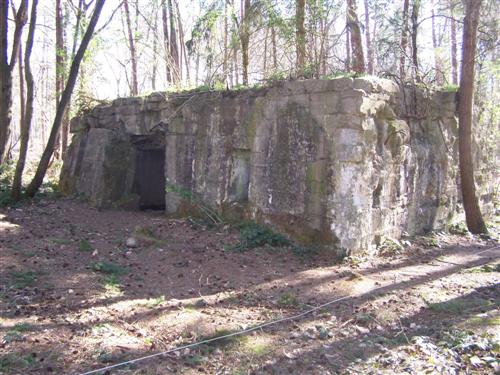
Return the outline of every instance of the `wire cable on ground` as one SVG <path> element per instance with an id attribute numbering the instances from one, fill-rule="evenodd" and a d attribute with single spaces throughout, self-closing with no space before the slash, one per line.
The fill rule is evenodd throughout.
<path id="1" fill-rule="evenodd" d="M 269 326 L 276 325 L 283 322 L 296 320 L 331 305 L 347 299 L 352 299 L 375 293 L 379 290 L 387 288 L 389 284 L 373 289 L 365 293 L 361 293 L 356 295 L 348 295 L 341 297 L 335 299 L 317 306 L 298 314 L 274 320 L 252 327 L 246 329 L 221 336 L 216 337 L 181 346 L 170 349 L 169 350 L 145 356 L 104 367 L 79 374 L 80 375 L 88 375 L 106 371 L 127 365 L 133 364 L 139 362 L 153 358 L 164 356 L 171 353 L 198 346 L 233 337 L 247 334 L 251 332 L 257 331 Z M 500 246 L 496 246 L 474 254 L 472 255 L 477 255 L 500 248 Z"/>

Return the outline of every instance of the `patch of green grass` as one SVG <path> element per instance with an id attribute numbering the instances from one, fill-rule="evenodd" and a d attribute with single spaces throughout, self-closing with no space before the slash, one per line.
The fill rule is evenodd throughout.
<path id="1" fill-rule="evenodd" d="M 206 360 L 206 358 L 201 356 L 195 355 L 191 355 L 184 358 L 184 363 L 189 366 L 194 367 L 196 367 L 202 365 Z"/>
<path id="2" fill-rule="evenodd" d="M 15 370 L 24 369 L 28 367 L 33 366 L 36 362 L 35 358 L 30 355 L 27 356 L 14 353 L 10 353 L 0 357 L 0 371 L 4 372 L 5 371 L 11 371 Z"/>
<path id="3" fill-rule="evenodd" d="M 482 299 L 467 300 L 463 299 L 462 300 L 458 299 L 459 300 L 452 300 L 444 302 L 436 303 L 428 303 L 429 309 L 437 313 L 441 313 L 458 315 L 468 310 L 475 308 L 490 306 L 493 303 L 488 300 Z"/>
<path id="4" fill-rule="evenodd" d="M 134 230 L 134 234 L 138 236 L 142 236 L 150 238 L 156 238 L 156 237 L 152 229 L 148 227 L 144 226 L 136 226 Z"/>
<path id="5" fill-rule="evenodd" d="M 9 331 L 4 335 L 3 340 L 6 343 L 19 342 L 24 341 L 24 336 L 16 332 Z"/>
<path id="6" fill-rule="evenodd" d="M 500 263 L 492 265 L 487 264 L 482 266 L 472 268 L 464 270 L 464 272 L 469 273 L 483 273 L 500 272 Z"/>
<path id="7" fill-rule="evenodd" d="M 294 255 L 300 258 L 308 258 L 318 254 L 319 252 L 319 247 L 315 246 L 307 246 L 295 244 L 291 244 L 291 249 Z"/>
<path id="8" fill-rule="evenodd" d="M 17 289 L 21 289 L 26 287 L 33 286 L 38 279 L 38 273 L 30 270 L 28 271 L 16 271 L 11 273 L 11 287 Z"/>
<path id="9" fill-rule="evenodd" d="M 23 249 L 21 246 L 17 245 L 15 245 L 11 246 L 11 248 L 15 253 L 20 255 L 26 258 L 30 258 L 36 255 L 36 252 Z"/>
<path id="10" fill-rule="evenodd" d="M 469 232 L 465 223 L 463 222 L 458 222 L 454 224 L 453 224 L 448 227 L 448 231 L 452 234 L 459 235 L 465 235 L 469 233 Z"/>
<path id="11" fill-rule="evenodd" d="M 103 281 L 103 284 L 107 294 L 115 296 L 117 295 L 121 295 L 122 293 L 120 280 L 118 275 L 113 274 L 109 274 L 111 275 L 106 275 Z"/>
<path id="12" fill-rule="evenodd" d="M 79 251 L 84 252 L 91 252 L 94 250 L 92 246 L 87 240 L 83 239 L 82 238 L 79 242 L 78 249 Z"/>
<path id="13" fill-rule="evenodd" d="M 282 235 L 274 232 L 269 228 L 250 221 L 249 223 L 244 223 L 239 225 L 240 235 L 240 239 L 239 243 L 230 246 L 226 246 L 226 250 L 237 251 L 243 251 L 254 248 L 266 246 L 271 247 L 278 247 L 289 246 L 293 243 L 289 239 Z"/>
<path id="14" fill-rule="evenodd" d="M 71 240 L 63 238 L 50 238 L 50 241 L 55 244 L 62 245 L 69 245 L 73 242 Z"/>
<path id="15" fill-rule="evenodd" d="M 152 298 L 148 299 L 145 303 L 140 304 L 140 306 L 146 307 L 149 308 L 153 308 L 158 306 L 162 303 L 165 302 L 165 296 L 163 295 L 156 298 Z"/>
<path id="16" fill-rule="evenodd" d="M 212 207 L 208 204 L 197 194 L 181 186 L 170 184 L 166 185 L 166 193 L 173 193 L 179 196 L 184 201 L 189 203 L 192 207 L 196 209 L 203 219 L 209 222 L 213 223 L 213 225 L 218 226 L 224 224 L 224 220 L 216 209 Z"/>
<path id="17" fill-rule="evenodd" d="M 92 269 L 97 272 L 99 272 L 107 275 L 111 275 L 118 276 L 126 274 L 128 272 L 127 268 L 117 264 L 109 262 L 97 262 L 92 265 Z"/>
<path id="18" fill-rule="evenodd" d="M 271 342 L 264 337 L 256 335 L 258 336 L 245 336 L 242 340 L 242 349 L 247 353 L 255 357 L 262 357 L 268 354 L 272 351 L 273 347 L 271 344 Z"/>
<path id="19" fill-rule="evenodd" d="M 240 338 L 239 336 L 230 336 L 232 337 L 222 338 L 213 342 L 208 343 L 205 345 L 212 346 L 227 346 L 231 344 L 237 343 Z M 230 330 L 226 329 L 218 329 L 220 330 L 216 330 L 213 334 L 202 337 L 201 341 L 214 339 L 217 338 L 225 336 L 234 332 Z"/>
<path id="20" fill-rule="evenodd" d="M 28 323 L 18 323 L 14 325 L 14 327 L 10 330 L 12 331 L 20 333 L 23 332 L 27 332 L 33 330 L 34 326 Z"/>
<path id="21" fill-rule="evenodd" d="M 448 84 L 439 88 L 440 91 L 449 92 L 457 92 L 459 87 L 458 85 L 454 84 Z"/>
<path id="22" fill-rule="evenodd" d="M 300 303 L 294 293 L 286 292 L 280 295 L 277 301 L 277 304 L 281 307 L 292 307 L 296 306 Z"/>
<path id="23" fill-rule="evenodd" d="M 493 327 L 500 326 L 500 316 L 495 316 L 497 317 L 475 317 L 471 318 L 465 322 L 466 327 L 468 325 L 475 327 L 478 326 L 489 327 Z"/>

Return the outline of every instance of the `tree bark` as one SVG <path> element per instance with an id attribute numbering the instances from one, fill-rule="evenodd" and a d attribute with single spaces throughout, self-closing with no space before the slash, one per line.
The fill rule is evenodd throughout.
<path id="1" fill-rule="evenodd" d="M 408 30 L 409 8 L 409 0 L 404 0 L 403 6 L 402 23 L 401 37 L 400 48 L 400 59 L 399 64 L 400 76 L 400 80 L 404 82 L 406 78 L 406 57 L 408 46 Z"/>
<path id="2" fill-rule="evenodd" d="M 364 73 L 365 71 L 364 57 L 363 52 L 361 34 L 358 17 L 357 16 L 357 7 L 356 0 L 347 0 L 347 25 L 349 29 L 351 38 L 352 66 L 352 70 L 357 73 Z"/>
<path id="3" fill-rule="evenodd" d="M 77 52 L 72 62 L 67 82 L 58 107 L 48 141 L 33 179 L 27 189 L 27 195 L 31 197 L 34 196 L 42 184 L 54 150 L 55 141 L 60 128 L 66 107 L 70 100 L 77 78 L 80 65 L 92 36 L 105 2 L 105 0 L 96 0 L 94 11 Z"/>
<path id="4" fill-rule="evenodd" d="M 465 10 L 462 55 L 461 76 L 460 80 L 458 113 L 459 123 L 459 158 L 460 166 L 461 188 L 467 225 L 470 232 L 475 234 L 488 232 L 482 216 L 475 188 L 472 149 L 472 119 L 473 99 L 475 72 L 475 60 L 477 33 L 481 4 L 481 0 L 464 0 Z"/>
<path id="5" fill-rule="evenodd" d="M 242 50 L 242 62 L 243 84 L 247 86 L 249 81 L 248 76 L 249 54 L 250 26 L 250 16 L 249 12 L 250 8 L 250 0 L 244 0 L 244 8 L 242 8 L 242 19 L 240 35 L 240 39 Z"/>
<path id="6" fill-rule="evenodd" d="M 131 96 L 138 96 L 138 89 L 137 66 L 137 62 L 135 44 L 135 37 L 131 22 L 129 5 L 128 0 L 124 0 L 123 3 L 126 21 L 127 28 L 128 42 L 131 61 Z"/>
<path id="7" fill-rule="evenodd" d="M 174 0 L 176 9 L 178 27 L 179 29 L 179 44 L 180 52 L 179 50 L 180 72 L 180 77 L 182 82 L 183 76 L 183 66 L 185 66 L 186 76 L 187 81 L 190 82 L 190 72 L 187 53 L 184 38 L 185 37 L 181 14 L 179 9 L 178 2 Z M 184 62 L 182 61 L 184 56 Z"/>
<path id="8" fill-rule="evenodd" d="M 19 63 L 18 68 L 19 68 L 18 72 L 19 76 L 19 90 L 20 116 L 20 134 L 24 125 L 23 126 L 25 119 L 25 89 L 24 72 L 24 68 L 22 63 L 23 57 L 22 45 L 21 47 L 20 45 L 19 52 L 19 57 L 18 55 Z"/>
<path id="9" fill-rule="evenodd" d="M 295 19 L 296 25 L 296 64 L 297 74 L 299 77 L 303 77 L 305 72 L 306 52 L 306 33 L 304 24 L 305 20 L 305 0 L 296 0 L 296 14 Z"/>
<path id="10" fill-rule="evenodd" d="M 228 34 L 229 30 L 228 21 L 229 16 L 228 9 L 228 0 L 225 0 L 224 3 L 224 55 L 223 60 L 223 75 L 224 83 L 226 83 L 227 85 L 228 71 L 229 52 L 228 41 Z"/>
<path id="11" fill-rule="evenodd" d="M 178 84 L 181 81 L 182 75 L 179 57 L 179 51 L 177 37 L 177 33 L 175 25 L 174 9 L 172 4 L 172 0 L 168 0 L 168 4 L 170 27 L 170 54 L 172 61 L 172 75 L 174 84 Z"/>
<path id="12" fill-rule="evenodd" d="M 166 2 L 166 0 L 163 0 L 162 5 L 162 24 L 164 45 L 165 57 L 166 77 L 167 83 L 172 83 L 172 78 L 171 65 L 172 65 L 170 53 L 169 25 L 168 20 L 168 12 Z"/>
<path id="13" fill-rule="evenodd" d="M 16 165 L 11 194 L 13 199 L 16 201 L 20 200 L 22 185 L 22 175 L 24 170 L 28 147 L 31 125 L 33 114 L 34 90 L 34 81 L 31 69 L 30 61 L 33 44 L 36 25 L 37 13 L 37 6 L 38 0 L 32 0 L 31 14 L 27 42 L 26 41 L 25 60 L 24 65 L 27 90 L 26 108 L 26 112 L 22 126 L 20 136 L 20 146 L 19 157 Z"/>
<path id="14" fill-rule="evenodd" d="M 451 41 L 451 59 L 452 83 L 456 85 L 458 82 L 458 72 L 457 51 L 457 35 L 456 37 L 457 30 L 455 18 L 455 11 L 454 13 L 455 5 L 453 1 L 450 5 L 451 17 L 451 33 L 450 37 Z"/>
<path id="15" fill-rule="evenodd" d="M 411 17 L 412 25 L 411 40 L 412 38 L 412 64 L 414 77 L 417 82 L 421 82 L 419 67 L 418 56 L 417 35 L 418 37 L 418 19 L 420 8 L 420 0 L 413 0 Z"/>
<path id="16" fill-rule="evenodd" d="M 55 32 L 56 36 L 55 57 L 55 103 L 57 109 L 60 98 L 60 96 L 64 88 L 65 53 L 64 46 L 62 20 L 62 13 L 61 0 L 56 0 L 55 9 Z M 63 136 L 64 129 L 62 128 L 61 134 L 57 137 L 54 155 L 55 159 L 60 159 L 62 155 L 62 138 L 66 138 L 65 141 L 67 145 L 67 136 Z"/>
<path id="17" fill-rule="evenodd" d="M 10 63 L 8 57 L 8 30 L 9 0 L 2 0 L 0 3 L 0 166 L 4 161 L 6 156 L 7 146 L 10 134 L 10 129 L 12 118 L 12 74 L 18 55 L 22 32 L 23 28 L 27 21 L 26 16 L 27 0 L 22 0 L 15 17 L 15 28 L 12 40 L 12 47 Z"/>
<path id="18" fill-rule="evenodd" d="M 274 26 L 271 27 L 271 31 L 272 51 L 273 69 L 273 73 L 276 73 L 277 69 L 277 51 L 276 32 Z"/>
<path id="19" fill-rule="evenodd" d="M 350 72 L 351 70 L 351 45 L 350 28 L 346 26 L 346 53 L 345 68 L 346 72 Z"/>
<path id="20" fill-rule="evenodd" d="M 442 68 L 441 59 L 439 53 L 439 46 L 436 28 L 435 21 L 434 0 L 433 0 L 431 4 L 432 8 L 431 13 L 432 38 L 434 55 L 435 69 L 435 81 L 438 86 L 442 86 L 444 82 L 444 77 Z"/>
<path id="21" fill-rule="evenodd" d="M 367 52 L 367 71 L 370 75 L 374 73 L 374 66 L 373 51 L 371 38 L 370 31 L 370 22 L 369 7 L 368 0 L 364 0 L 365 12 L 365 36 Z"/>

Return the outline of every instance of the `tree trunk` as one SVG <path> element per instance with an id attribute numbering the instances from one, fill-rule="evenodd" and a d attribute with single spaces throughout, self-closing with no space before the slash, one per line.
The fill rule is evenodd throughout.
<path id="1" fill-rule="evenodd" d="M 64 88 L 64 74 L 65 66 L 63 33 L 62 20 L 62 13 L 61 0 L 56 0 L 55 9 L 55 31 L 56 35 L 55 58 L 56 67 L 55 68 L 55 102 L 56 109 L 59 103 L 60 96 Z M 60 159 L 62 154 L 62 145 L 61 140 L 64 136 L 63 134 L 64 130 L 63 128 L 56 141 L 56 145 L 54 155 L 55 159 Z"/>
<path id="2" fill-rule="evenodd" d="M 34 82 L 31 68 L 30 59 L 33 45 L 37 14 L 37 6 L 38 0 L 33 0 L 32 4 L 29 28 L 25 54 L 25 73 L 27 90 L 26 111 L 24 121 L 22 125 L 20 137 L 20 146 L 19 157 L 16 165 L 12 188 L 11 194 L 13 199 L 16 201 L 20 200 L 22 185 L 22 176 L 24 169 L 27 153 L 33 112 L 34 92 Z"/>
<path id="3" fill-rule="evenodd" d="M 459 158 L 460 166 L 461 188 L 467 225 L 470 232 L 475 234 L 482 233 L 486 233 L 487 229 L 483 219 L 476 194 L 472 152 L 472 114 L 475 71 L 475 61 L 477 30 L 479 19 L 481 4 L 481 0 L 464 0 L 465 12 L 463 36 L 462 59 L 459 93 L 458 118 L 459 118 Z"/>
<path id="4" fill-rule="evenodd" d="M 225 0 L 224 3 L 224 42 L 223 73 L 223 77 L 224 83 L 228 84 L 227 83 L 228 71 L 229 50 L 228 52 L 228 16 L 229 18 L 228 9 L 228 1 L 230 0 Z"/>
<path id="5" fill-rule="evenodd" d="M 272 50 L 273 64 L 273 73 L 276 73 L 277 69 L 277 51 L 276 32 L 274 26 L 272 26 L 271 29 Z"/>
<path id="6" fill-rule="evenodd" d="M 131 96 L 138 96 L 138 89 L 137 66 L 137 62 L 135 44 L 135 37 L 131 22 L 129 5 L 128 0 L 124 0 L 123 3 L 126 21 L 129 49 L 131 61 Z"/>
<path id="7" fill-rule="evenodd" d="M 249 17 L 250 18 L 249 12 L 250 8 L 250 0 L 244 0 L 244 8 L 242 8 L 242 22 L 241 26 L 240 39 L 242 50 L 242 62 L 243 80 L 243 84 L 247 86 L 249 81 L 248 79 L 249 51 L 250 28 L 249 21 L 250 23 Z"/>
<path id="8" fill-rule="evenodd" d="M 299 77 L 303 77 L 305 72 L 306 50 L 306 33 L 304 24 L 305 18 L 305 0 L 296 0 L 296 15 L 295 19 L 296 25 L 296 64 L 297 74 Z"/>
<path id="9" fill-rule="evenodd" d="M 403 6 L 402 23 L 401 37 L 400 48 L 401 49 L 400 54 L 399 68 L 400 72 L 400 80 L 404 82 L 406 78 L 406 57 L 408 45 L 408 29 L 409 7 L 409 0 L 404 0 Z"/>
<path id="10" fill-rule="evenodd" d="M 175 4 L 177 17 L 177 21 L 179 30 L 179 40 L 180 52 L 179 50 L 180 58 L 180 69 L 181 81 L 183 78 L 183 66 L 185 66 L 186 72 L 186 78 L 189 83 L 190 79 L 190 72 L 187 53 L 186 50 L 186 46 L 184 40 L 185 35 L 184 34 L 182 19 L 179 7 L 178 2 L 175 0 Z M 183 61 L 183 56 L 184 58 L 184 64 Z"/>
<path id="11" fill-rule="evenodd" d="M 156 91 L 156 86 L 157 66 L 157 56 L 158 52 L 157 43 L 157 39 L 156 35 L 153 35 L 153 60 L 152 65 L 151 82 L 152 92 Z M 157 9 L 155 9 L 154 19 L 153 24 L 153 33 L 156 33 L 158 26 L 158 16 Z"/>
<path id="12" fill-rule="evenodd" d="M 433 0 L 431 4 L 432 8 L 431 13 L 431 19 L 432 37 L 435 65 L 435 81 L 438 86 L 442 86 L 444 82 L 444 78 L 442 68 L 441 59 L 439 53 L 439 46 L 435 22 L 434 0 Z"/>
<path id="13" fill-rule="evenodd" d="M 412 27 L 411 37 L 412 41 L 412 64 L 414 75 L 416 82 L 421 82 L 419 67 L 418 56 L 417 35 L 418 37 L 418 17 L 420 9 L 420 0 L 413 0 L 412 11 L 411 15 Z"/>
<path id="14" fill-rule="evenodd" d="M 367 52 L 367 70 L 369 74 L 373 74 L 374 70 L 373 52 L 370 33 L 370 22 L 369 9 L 368 0 L 364 0 L 365 12 L 365 36 Z"/>
<path id="15" fill-rule="evenodd" d="M 174 84 L 178 84 L 182 78 L 182 74 L 180 65 L 178 44 L 177 37 L 177 33 L 175 25 L 174 9 L 172 5 L 172 0 L 168 0 L 168 5 L 170 25 L 170 54 L 172 61 L 172 72 L 173 80 Z"/>
<path id="16" fill-rule="evenodd" d="M 19 47 L 21 39 L 22 30 L 27 21 L 26 16 L 27 0 L 22 1 L 15 17 L 15 28 L 12 40 L 12 47 L 10 63 L 8 59 L 8 30 L 9 0 L 4 0 L 0 2 L 0 166 L 4 161 L 6 156 L 7 146 L 10 134 L 10 128 L 12 117 L 11 109 L 12 105 L 12 73 L 17 60 Z"/>
<path id="17" fill-rule="evenodd" d="M 358 17 L 357 16 L 357 7 L 356 0 L 347 0 L 347 18 L 348 22 L 347 25 L 349 29 L 351 38 L 352 60 L 352 70 L 357 73 L 364 73 L 365 71 L 364 58 L 362 44 L 361 34 Z"/>
<path id="18" fill-rule="evenodd" d="M 62 39 L 63 61 L 63 68 L 61 86 L 61 93 L 64 89 L 64 83 L 66 79 L 67 73 L 68 50 L 67 37 L 67 33 L 66 33 L 68 21 L 68 8 L 66 5 L 65 10 L 64 22 L 62 24 Z M 61 139 L 61 143 L 62 157 L 65 157 L 68 147 L 69 139 L 70 117 L 71 103 L 69 103 L 64 114 L 62 122 Z"/>
<path id="19" fill-rule="evenodd" d="M 20 46 L 19 51 L 19 57 L 18 55 L 19 63 L 18 68 L 19 68 L 18 72 L 19 76 L 19 90 L 20 118 L 20 134 L 21 134 L 23 126 L 25 119 L 25 90 L 24 71 L 23 62 L 22 64 L 23 59 L 23 55 L 22 46 Z"/>
<path id="20" fill-rule="evenodd" d="M 162 23 L 164 46 L 165 56 L 166 78 L 168 84 L 172 82 L 171 62 L 170 49 L 169 28 L 168 17 L 168 12 L 166 2 L 166 0 L 163 0 L 162 5 Z"/>
<path id="21" fill-rule="evenodd" d="M 264 45 L 263 60 L 262 75 L 264 79 L 267 77 L 267 71 L 268 67 L 267 64 L 268 46 L 269 28 L 266 27 L 265 35 L 264 40 Z"/>
<path id="22" fill-rule="evenodd" d="M 66 107 L 71 98 L 72 93 L 76 82 L 80 65 L 92 36 L 105 2 L 105 0 L 96 0 L 95 8 L 75 57 L 72 62 L 66 86 L 62 94 L 60 103 L 57 109 L 53 124 L 46 147 L 43 153 L 34 177 L 27 189 L 27 196 L 33 197 L 42 184 L 54 150 L 55 141 L 60 128 Z"/>
<path id="23" fill-rule="evenodd" d="M 350 32 L 350 28 L 346 26 L 346 53 L 345 68 L 346 72 L 350 72 L 351 70 L 351 43 Z"/>
<path id="24" fill-rule="evenodd" d="M 451 33 L 450 37 L 451 41 L 451 57 L 452 83 L 456 85 L 458 82 L 458 73 L 457 50 L 457 37 L 456 35 L 457 31 L 455 18 L 455 5 L 452 0 L 452 4 L 450 4 L 451 18 Z"/>

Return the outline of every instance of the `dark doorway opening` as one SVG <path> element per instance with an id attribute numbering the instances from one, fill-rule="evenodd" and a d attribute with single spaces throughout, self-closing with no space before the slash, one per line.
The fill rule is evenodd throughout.
<path id="1" fill-rule="evenodd" d="M 135 182 L 136 190 L 139 196 L 139 208 L 142 210 L 165 210 L 165 189 L 166 185 L 164 169 L 165 169 L 165 148 L 159 149 L 138 149 L 137 153 Z"/>

